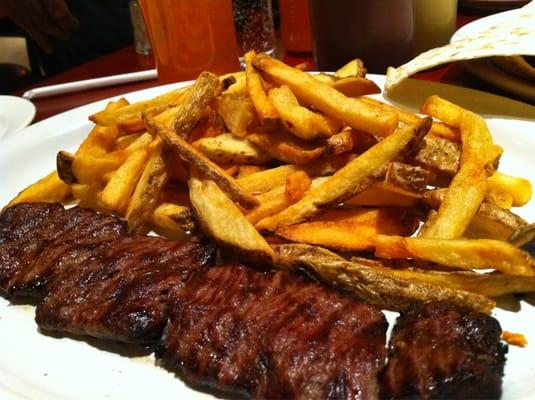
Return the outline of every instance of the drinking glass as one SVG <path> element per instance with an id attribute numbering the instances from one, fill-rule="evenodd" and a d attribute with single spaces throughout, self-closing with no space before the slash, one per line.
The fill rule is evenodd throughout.
<path id="1" fill-rule="evenodd" d="M 456 26 L 457 8 L 457 0 L 442 0 L 438 1 L 432 0 L 416 0 L 415 7 L 415 56 L 429 49 L 447 44 L 455 31 Z"/>
<path id="2" fill-rule="evenodd" d="M 163 83 L 196 78 L 201 71 L 210 71 L 217 74 L 221 74 L 239 70 L 238 52 L 231 0 L 139 0 L 142 9 L 155 55 L 159 80 Z"/>
<path id="3" fill-rule="evenodd" d="M 388 66 L 397 66 L 411 59 L 413 54 L 414 22 L 414 0 L 310 0 L 310 7 L 314 57 L 317 70 L 335 70 L 352 59 L 361 58 L 369 72 L 380 73 L 385 73 Z"/>

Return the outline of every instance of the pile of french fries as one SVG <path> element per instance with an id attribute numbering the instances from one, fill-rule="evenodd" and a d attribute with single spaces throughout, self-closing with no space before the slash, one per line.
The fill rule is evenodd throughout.
<path id="1" fill-rule="evenodd" d="M 263 54 L 246 54 L 246 71 L 219 77 L 204 71 L 192 86 L 131 104 L 125 98 L 111 103 L 103 110 L 89 117 L 96 125 L 74 154 L 62 151 L 57 156 L 57 170 L 21 192 L 10 204 L 28 201 L 74 201 L 84 207 L 117 214 L 127 220 L 129 231 L 144 234 L 152 231 L 180 241 L 201 232 L 218 242 L 221 248 L 244 262 L 253 261 L 287 269 L 304 268 L 329 284 L 337 286 L 385 309 L 400 310 L 417 301 L 446 300 L 488 312 L 495 306 L 492 297 L 515 292 L 535 291 L 535 261 L 529 254 L 507 242 L 511 234 L 527 224 L 509 208 L 523 206 L 531 199 L 532 189 L 529 181 L 497 172 L 502 149 L 495 144 L 483 118 L 437 96 L 430 96 L 421 107 L 422 117 L 367 96 L 381 91 L 367 76 L 361 60 L 352 61 L 333 74 L 312 75 Z"/>

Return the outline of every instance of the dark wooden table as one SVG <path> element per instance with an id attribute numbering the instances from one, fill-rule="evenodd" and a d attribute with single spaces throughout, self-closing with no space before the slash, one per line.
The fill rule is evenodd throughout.
<path id="1" fill-rule="evenodd" d="M 57 75 L 38 82 L 34 87 L 57 84 L 74 81 L 118 74 L 146 70 L 154 67 L 154 61 L 152 56 L 141 56 L 135 53 L 133 46 L 116 51 Z M 157 80 L 146 81 L 101 88 L 92 90 L 61 95 L 47 98 L 39 98 L 33 100 L 37 110 L 35 122 L 39 121 L 64 111 L 98 100 L 125 93 L 159 85 Z M 442 67 L 416 74 L 415 78 L 458 85 L 481 90 L 521 100 L 523 100 L 487 83 L 466 71 L 456 63 L 453 63 Z M 490 10 L 466 10 L 461 8 L 459 11 L 457 25 L 461 26 L 481 17 L 491 14 Z M 284 54 L 283 59 L 290 64 L 295 65 L 301 62 L 311 62 L 311 57 L 296 57 Z M 15 94 L 20 95 L 29 88 L 25 88 Z"/>

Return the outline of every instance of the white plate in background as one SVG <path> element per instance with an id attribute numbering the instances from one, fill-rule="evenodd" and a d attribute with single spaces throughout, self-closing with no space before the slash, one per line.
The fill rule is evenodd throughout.
<path id="1" fill-rule="evenodd" d="M 0 139 L 7 137 L 7 136 L 17 132 L 29 125 L 34 118 L 36 110 L 34 105 L 29 101 L 20 97 L 4 95 L 0 95 Z"/>
<path id="2" fill-rule="evenodd" d="M 0 399 L 52 399 L 56 400 L 79 399 L 117 399 L 140 400 L 198 399 L 211 398 L 210 394 L 193 390 L 172 374 L 154 365 L 154 357 L 128 353 L 126 346 L 112 347 L 90 339 L 51 336 L 40 333 L 34 321 L 34 307 L 25 305 L 10 305 L 5 298 L 0 297 Z M 54 169 L 56 152 L 61 149 L 74 150 L 93 127 L 87 116 L 105 107 L 106 99 L 58 115 L 35 124 L 8 138 L 0 145 L 0 207 L 4 205 L 23 188 Z M 497 96 L 464 88 L 408 79 L 403 96 L 394 96 L 396 101 L 416 107 L 431 91 L 466 105 L 477 105 L 486 116 L 495 141 L 505 149 L 500 166 L 502 172 L 534 179 L 535 166 L 535 108 Z M 501 302 L 506 307 L 496 309 L 493 313 L 505 330 L 524 333 L 529 343 L 525 349 L 510 346 L 504 381 L 504 399 L 529 399 L 535 391 L 535 307 L 524 301 Z M 126 94 L 127 99 L 133 101 L 153 97 L 177 85 L 169 85 Z M 531 221 L 535 221 L 535 202 L 518 210 L 518 214 Z M 384 84 L 384 76 L 369 75 L 381 88 Z M 501 110 L 507 115 L 499 115 Z"/>

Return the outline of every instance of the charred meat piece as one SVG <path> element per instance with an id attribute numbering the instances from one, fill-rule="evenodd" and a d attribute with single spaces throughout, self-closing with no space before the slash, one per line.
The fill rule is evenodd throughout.
<path id="1" fill-rule="evenodd" d="M 96 214 L 89 210 L 77 209 L 65 210 L 60 204 L 30 203 L 23 203 L 5 209 L 0 215 L 0 290 L 7 292 L 11 281 L 15 274 L 32 264 L 42 249 L 46 247 L 49 242 L 60 236 L 67 230 L 81 221 Z"/>
<path id="2" fill-rule="evenodd" d="M 259 398 L 347 399 L 352 398 L 375 398 L 378 394 L 378 373 L 385 363 L 386 320 L 380 311 L 347 297 L 296 274 L 283 271 L 260 272 L 248 267 L 236 265 L 207 268 L 196 272 L 184 289 L 174 293 L 170 319 L 156 353 L 166 366 L 182 372 L 192 383 Z"/>
<path id="3" fill-rule="evenodd" d="M 388 363 L 382 377 L 383 398 L 499 398 L 501 394 L 501 384 L 507 347 L 500 342 L 501 329 L 498 320 L 479 312 L 442 302 L 416 305 L 400 316 L 393 330 L 388 352 Z"/>
<path id="4" fill-rule="evenodd" d="M 11 295 L 42 297 L 46 292 L 47 284 L 64 270 L 78 267 L 94 256 L 105 251 L 114 245 L 114 240 L 126 234 L 126 223 L 120 219 L 110 214 L 98 214 L 91 211 L 78 208 L 74 208 L 64 212 L 71 214 L 82 214 L 87 217 L 68 229 L 62 231 L 62 234 L 46 242 L 31 261 L 27 262 L 25 266 L 18 269 L 8 284 L 8 290 Z"/>
<path id="5" fill-rule="evenodd" d="M 64 269 L 49 285 L 46 296 L 36 311 L 36 321 L 42 329 L 90 336 L 132 343 L 154 343 L 161 335 L 167 319 L 167 306 L 169 293 L 183 285 L 193 271 L 211 262 L 215 254 L 214 246 L 194 240 L 184 244 L 150 236 L 125 236 L 114 239 L 112 246 L 104 247 L 75 268 Z"/>

